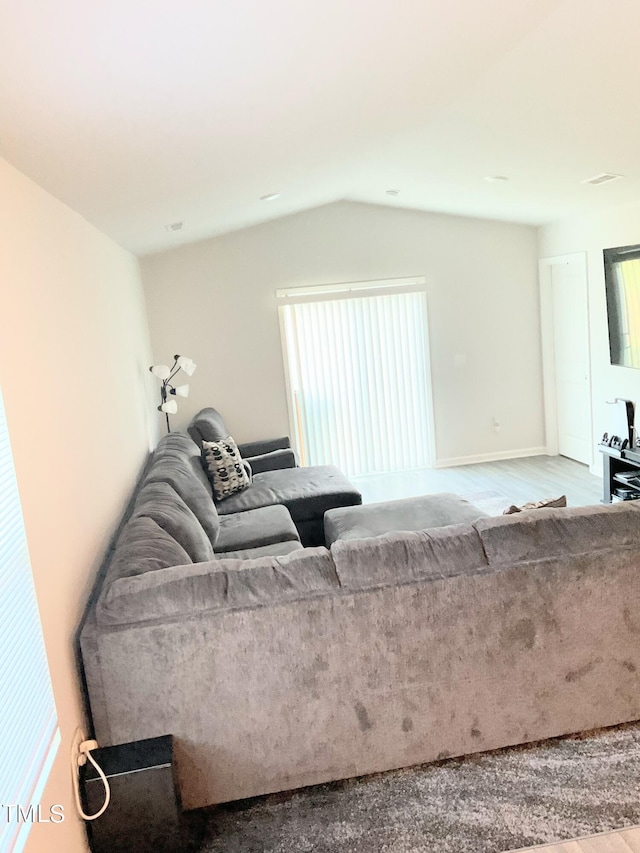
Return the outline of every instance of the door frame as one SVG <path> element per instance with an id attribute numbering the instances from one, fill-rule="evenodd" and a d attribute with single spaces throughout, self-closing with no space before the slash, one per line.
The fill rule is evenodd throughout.
<path id="1" fill-rule="evenodd" d="M 545 419 L 546 449 L 547 455 L 559 455 L 557 396 L 555 358 L 554 317 L 552 291 L 552 274 L 554 266 L 568 265 L 573 262 L 580 264 L 584 283 L 584 296 L 586 304 L 587 327 L 586 331 L 588 352 L 587 365 L 587 375 L 589 410 L 589 443 L 591 450 L 588 465 L 593 469 L 595 449 L 594 445 L 593 408 L 591 331 L 587 258 L 587 253 L 584 251 L 540 259 L 539 266 L 541 338 Z"/>

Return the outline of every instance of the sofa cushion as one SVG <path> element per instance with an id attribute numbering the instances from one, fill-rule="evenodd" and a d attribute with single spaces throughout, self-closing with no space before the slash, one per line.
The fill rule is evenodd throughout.
<path id="1" fill-rule="evenodd" d="M 180 433 L 172 433 L 161 439 L 154 453 L 150 466 L 145 475 L 144 482 L 164 482 L 170 485 L 192 511 L 204 529 L 211 543 L 215 545 L 219 530 L 219 520 L 212 494 L 211 486 L 203 468 L 199 450 L 189 437 Z"/>
<path id="2" fill-rule="evenodd" d="M 186 504 L 169 484 L 160 482 L 145 482 L 141 488 L 136 499 L 132 515 L 133 518 L 144 517 L 150 518 L 184 549 L 192 562 L 201 562 L 213 559 L 213 548 L 202 526 Z"/>
<path id="3" fill-rule="evenodd" d="M 243 461 L 236 444 L 231 435 L 219 441 L 202 441 L 202 457 L 205 470 L 212 484 L 213 494 L 216 501 L 221 501 L 248 487 L 251 482 L 250 470 Z"/>
<path id="4" fill-rule="evenodd" d="M 185 565 L 192 562 L 185 549 L 150 517 L 139 516 L 130 519 L 124 527 L 118 539 L 108 571 L 107 581 L 114 581 L 118 579 L 135 576 L 177 565 Z"/>
<path id="5" fill-rule="evenodd" d="M 138 577 L 123 577 L 111 584 L 98 602 L 96 613 L 98 624 L 114 625 L 200 613 L 209 610 L 228 610 L 240 608 L 252 608 L 330 593 L 340 588 L 331 556 L 325 548 L 297 550 L 284 556 L 244 560 L 229 559 L 194 565 L 170 567 L 158 572 L 149 572 Z"/>
<path id="6" fill-rule="evenodd" d="M 291 445 L 289 436 L 280 436 L 278 437 L 251 441 L 237 444 L 241 453 L 244 458 L 251 458 L 257 456 L 266 455 L 274 451 L 291 449 Z"/>
<path id="7" fill-rule="evenodd" d="M 634 508 L 633 501 L 610 506 L 591 506 L 561 509 L 543 509 L 511 515 L 481 519 L 473 524 L 482 541 L 490 565 L 504 565 L 527 561 L 548 559 L 571 554 L 587 553 L 593 550 L 618 549 L 640 545 L 640 510 Z"/>
<path id="8" fill-rule="evenodd" d="M 222 417 L 218 411 L 211 407 L 206 407 L 196 414 L 188 426 L 188 432 L 192 439 L 200 449 L 203 441 L 220 441 L 230 434 L 226 426 Z"/>
<path id="9" fill-rule="evenodd" d="M 294 521 L 299 521 L 322 518 L 325 511 L 334 507 L 361 504 L 362 496 L 336 466 L 312 466 L 272 471 L 256 474 L 250 487 L 220 503 L 217 508 L 220 514 L 240 512 L 275 504 L 282 504 L 287 507 Z"/>
<path id="10" fill-rule="evenodd" d="M 433 578 L 443 578 L 489 570 L 478 532 L 470 525 L 459 524 L 417 532 L 401 532 L 385 534 L 374 538 L 338 540 L 331 545 L 331 552 L 342 588 L 350 590 L 392 585 Z"/>
<path id="11" fill-rule="evenodd" d="M 288 510 L 283 505 L 273 505 L 244 512 L 224 515 L 220 516 L 220 532 L 215 548 L 216 554 L 234 550 L 255 548 L 285 541 L 299 541 L 298 533 Z"/>
<path id="12" fill-rule="evenodd" d="M 297 467 L 297 460 L 294 452 L 291 448 L 274 450 L 269 452 L 253 456 L 249 456 L 239 445 L 239 449 L 244 458 L 248 461 L 254 474 L 275 470 Z"/>
<path id="13" fill-rule="evenodd" d="M 503 513 L 505 515 L 515 514 L 523 511 L 527 511 L 535 509 L 552 508 L 563 508 L 567 506 L 567 502 L 566 495 L 562 495 L 556 498 L 548 498 L 523 504 L 519 506 L 514 504 L 510 505 Z"/>
<path id="14" fill-rule="evenodd" d="M 238 559 L 245 560 L 268 556 L 282 556 L 303 549 L 303 546 L 299 540 L 275 543 L 268 545 L 253 548 L 241 549 L 213 555 L 219 560 Z"/>
<path id="15" fill-rule="evenodd" d="M 377 536 L 394 531 L 415 531 L 455 524 L 469 523 L 487 515 L 466 500 L 452 493 L 441 493 L 359 506 L 345 507 L 328 510 L 324 517 L 325 540 L 328 546 L 339 539 L 360 539 Z"/>

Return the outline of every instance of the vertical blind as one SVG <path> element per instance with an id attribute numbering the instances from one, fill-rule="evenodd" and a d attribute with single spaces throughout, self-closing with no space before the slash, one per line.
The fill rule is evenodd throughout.
<path id="1" fill-rule="evenodd" d="M 389 294 L 292 303 L 281 307 L 294 433 L 303 464 L 336 464 L 348 475 L 401 470 L 427 466 L 431 463 L 429 425 L 430 384 L 428 370 L 426 293 L 413 291 Z"/>
<path id="2" fill-rule="evenodd" d="M 0 807 L 0 853 L 18 853 L 23 850 L 32 821 L 31 817 L 21 818 L 16 807 L 20 806 L 25 814 L 31 804 L 38 804 L 60 740 L 56 712 L 35 593 L 3 402 L 0 393 Z M 41 811 L 48 816 L 48 805 Z"/>

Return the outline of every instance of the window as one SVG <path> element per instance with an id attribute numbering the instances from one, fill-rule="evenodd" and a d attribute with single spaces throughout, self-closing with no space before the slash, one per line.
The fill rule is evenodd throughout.
<path id="1" fill-rule="evenodd" d="M 431 397 L 428 364 L 427 307 L 425 290 L 407 289 L 405 281 L 307 288 L 290 291 L 279 291 L 278 295 L 291 301 L 280 309 L 288 372 L 288 387 L 292 429 L 303 464 L 336 464 L 349 476 L 430 466 L 431 462 Z"/>
<path id="2" fill-rule="evenodd" d="M 57 719 L 32 575 L 3 402 L 0 396 L 0 728 L 0 853 L 20 853 L 23 849 L 32 823 L 31 819 L 20 820 L 16 810 L 18 805 L 26 812 L 31 804 L 38 805 L 60 741 Z M 8 813 L 7 806 L 13 807 Z"/>

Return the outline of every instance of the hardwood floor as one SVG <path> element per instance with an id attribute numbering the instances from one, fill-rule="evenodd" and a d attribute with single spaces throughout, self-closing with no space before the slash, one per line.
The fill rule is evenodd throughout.
<path id="1" fill-rule="evenodd" d="M 537 456 L 439 469 L 418 469 L 410 471 L 368 475 L 351 478 L 363 495 L 363 502 L 369 503 L 439 492 L 450 492 L 465 494 L 476 492 L 493 491 L 507 499 L 507 505 L 511 503 L 520 504 L 544 498 L 566 494 L 568 506 L 580 506 L 600 503 L 602 496 L 602 479 L 591 474 L 587 466 L 561 456 Z"/>
<path id="2" fill-rule="evenodd" d="M 539 846 L 531 848 L 524 848 L 519 851 L 513 851 L 513 853 L 524 853 L 524 851 L 536 851 L 536 853 L 640 853 L 640 826 L 628 829 L 561 843 Z"/>

